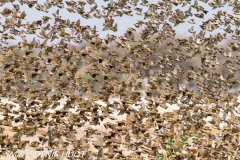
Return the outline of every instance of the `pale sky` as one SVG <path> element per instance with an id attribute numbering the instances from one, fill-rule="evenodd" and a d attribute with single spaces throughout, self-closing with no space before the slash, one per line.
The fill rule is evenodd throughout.
<path id="1" fill-rule="evenodd" d="M 61 15 L 63 19 L 68 19 L 71 21 L 76 21 L 80 18 L 82 26 L 83 25 L 88 25 L 92 26 L 96 25 L 97 29 L 99 32 L 101 38 L 104 38 L 108 33 L 120 36 L 124 34 L 126 29 L 130 27 L 135 28 L 133 24 L 137 22 L 138 18 L 139 19 L 143 20 L 143 16 L 139 16 L 135 14 L 135 10 L 132 11 L 133 15 L 132 17 L 128 16 L 116 17 L 114 22 L 118 22 L 118 31 L 114 33 L 115 32 L 109 31 L 102 31 L 103 25 L 104 20 L 102 19 L 90 18 L 92 19 L 85 19 L 81 17 L 78 13 L 69 13 L 65 8 L 63 9 L 59 9 L 60 11 L 60 15 Z M 48 13 L 41 12 L 36 10 L 35 7 L 31 8 L 30 9 L 27 5 L 23 5 L 22 7 L 21 5 L 21 11 L 26 11 L 27 15 L 24 22 L 25 22 L 29 21 L 30 23 L 33 21 L 40 20 L 43 15 L 47 15 L 53 18 L 50 20 L 51 24 L 55 21 L 54 20 L 52 13 L 56 12 L 58 8 L 56 7 L 52 7 L 49 11 Z M 219 9 L 212 10 L 212 8 L 204 3 L 200 1 L 199 0 L 198 4 L 203 6 L 205 9 L 209 11 L 204 20 L 206 20 L 212 17 L 213 18 L 212 14 L 216 14 L 219 10 L 225 11 L 230 14 L 232 14 L 232 8 L 230 7 L 223 7 Z M 177 36 L 186 35 L 191 35 L 188 31 L 188 30 L 193 24 L 190 24 L 187 22 L 184 23 L 179 25 L 174 28 L 177 32 Z M 200 31 L 200 25 L 202 21 L 198 18 L 194 16 L 187 18 L 187 20 L 188 20 L 192 18 L 195 19 L 196 24 L 194 24 L 194 29 L 198 32 Z M 102 5 L 106 6 L 107 2 L 102 1 L 104 0 L 94 0 L 96 1 L 98 5 L 98 9 L 102 10 Z M 6 7 L 10 8 L 14 8 L 13 7 L 10 2 L 1 7 L 1 11 Z M 186 5 L 188 6 L 182 8 L 179 4 L 178 8 L 183 11 L 188 10 L 188 9 L 190 5 Z M 218 29 L 213 32 L 210 34 L 215 34 L 223 31 L 220 29 Z M 87 4 L 86 3 L 86 7 L 85 11 L 89 11 L 91 5 Z M 4 17 L 1 17 L 0 21 L 4 24 L 5 19 Z M 44 0 L 38 0 L 38 3 L 42 4 L 46 1 Z M 158 1 L 154 0 L 149 0 L 150 3 L 155 3 Z M 192 7 L 192 12 L 193 14 L 198 13 Z M 144 7 L 139 5 L 138 7 L 142 7 L 146 12 L 147 8 L 148 7 Z M 33 36 L 29 36 L 27 37 L 31 40 Z M 207 31 L 206 34 L 207 36 L 211 33 Z M 15 3 L 19 4 L 19 2 L 15 0 Z M 18 38 L 17 40 L 18 42 L 22 39 Z M 190 2 L 193 6 L 194 1 Z M 177 7 L 174 7 L 173 12 L 174 10 Z M 37 36 L 35 38 L 39 39 Z M 65 6 L 67 6 L 65 3 L 64 1 Z M 228 37 L 230 36 L 229 34 Z"/>

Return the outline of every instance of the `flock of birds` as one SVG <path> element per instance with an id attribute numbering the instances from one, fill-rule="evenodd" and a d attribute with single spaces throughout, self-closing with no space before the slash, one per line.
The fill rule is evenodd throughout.
<path id="1" fill-rule="evenodd" d="M 0 139 L 1 151 L 10 150 L 14 151 L 24 150 L 27 145 L 39 151 L 46 149 L 64 151 L 71 145 L 76 150 L 87 151 L 81 159 L 90 159 L 94 157 L 101 159 L 154 159 L 158 158 L 175 159 L 226 159 L 230 157 L 234 159 L 240 159 L 240 139 L 239 134 L 240 130 L 238 93 L 227 92 L 239 84 L 238 75 L 240 60 L 239 52 L 240 48 L 240 2 L 236 0 L 201 0 L 161 0 L 157 1 L 143 0 L 103 0 L 109 4 L 100 8 L 95 0 L 65 0 L 47 0 L 42 4 L 36 0 L 0 0 L 0 4 L 3 8 L 0 13 L 5 20 L 2 26 L 1 34 L 0 77 L 0 97 L 9 99 L 12 103 L 1 103 Z M 99 37 L 97 26 L 82 25 L 80 19 L 73 21 L 61 18 L 61 12 L 64 8 L 70 13 L 78 13 L 81 17 L 86 19 L 93 18 L 104 19 L 103 31 L 118 32 L 118 25 L 113 18 L 126 16 L 141 15 L 145 18 L 136 22 L 132 28 L 128 28 L 123 36 L 118 36 L 109 34 L 104 38 Z M 21 11 L 22 4 L 47 14 L 40 19 L 32 22 L 26 22 L 27 11 Z M 192 35 L 188 38 L 176 38 L 174 27 L 185 22 L 193 26 L 187 31 Z M 233 12 L 229 13 L 220 10 L 207 21 L 203 18 L 209 12 L 203 8 L 202 2 L 214 9 L 230 6 Z M 226 39 L 230 35 L 233 41 L 228 44 L 228 49 L 219 47 L 219 43 Z M 199 34 L 193 29 L 196 19 L 203 19 Z M 185 63 L 196 57 L 200 61 L 200 65 L 185 66 Z M 183 145 L 182 140 L 193 136 L 198 137 L 192 144 Z M 197 92 L 187 88 L 182 81 L 195 83 Z M 77 129 L 87 126 L 83 137 L 76 136 Z M 9 41 L 19 36 L 23 40 L 14 45 L 9 45 Z M 166 111 L 170 104 L 175 104 L 180 108 L 172 112 Z M 4 127 L 11 127 L 14 136 L 5 135 Z M 32 137 L 37 135 L 38 140 L 33 141 L 21 140 L 23 136 Z M 48 13 L 52 6 L 60 8 L 52 16 Z M 42 134 L 37 133 L 38 128 L 47 128 L 46 133 Z M 218 67 L 225 67 L 226 75 L 219 72 Z M 38 35 L 31 41 L 27 40 L 27 35 Z M 63 97 L 67 100 L 59 110 L 60 102 Z M 135 36 L 137 28 L 142 29 L 139 37 Z M 84 78 L 81 72 L 82 67 L 89 78 Z M 142 80 L 148 75 L 148 81 L 145 87 Z M 84 44 L 83 48 L 77 49 L 75 44 Z M 127 117 L 119 121 L 114 115 Z M 220 28 L 222 32 L 212 35 L 215 30 Z M 189 10 L 183 11 L 179 8 L 189 6 Z M 149 69 L 155 67 L 152 75 L 148 73 Z M 101 131 L 93 127 L 100 126 L 104 127 Z M 12 9 L 3 5 L 12 3 Z M 87 5 L 91 6 L 90 11 L 84 10 Z M 147 7 L 148 11 L 144 12 L 141 6 Z M 37 47 L 40 51 L 35 55 L 34 51 Z M 111 97 L 120 99 L 110 102 Z M 214 135 L 213 129 L 220 131 Z M 160 151 L 163 150 L 168 151 L 167 155 Z M 97 103 L 100 99 L 105 105 Z M 124 154 L 125 150 L 129 150 L 129 154 Z M 171 147 L 165 148 L 172 141 Z M 38 157 L 37 160 L 49 158 Z M 53 43 L 57 39 L 61 40 L 57 43 Z M 120 76 L 124 76 L 126 80 L 122 80 Z M 161 113 L 159 109 L 167 109 Z M 54 19 L 53 25 L 49 22 Z M 115 45 L 113 50 L 110 45 Z M 89 148 L 94 147 L 94 152 Z M 160 50 L 163 45 L 164 49 Z"/>

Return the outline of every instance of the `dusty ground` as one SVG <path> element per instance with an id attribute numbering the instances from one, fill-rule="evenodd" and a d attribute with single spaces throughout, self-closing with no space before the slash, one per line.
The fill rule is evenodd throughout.
<path id="1" fill-rule="evenodd" d="M 38 140 L 37 136 L 42 134 L 46 133 L 47 129 L 47 128 L 45 129 L 39 129 L 37 130 L 37 134 L 33 137 L 29 137 L 23 136 L 22 139 L 24 140 L 28 140 L 31 142 L 37 140 Z M 26 160 L 33 160 L 35 155 L 36 154 L 37 154 L 33 148 L 29 146 L 27 146 L 25 152 L 30 154 L 26 157 Z M 174 110 L 178 110 L 179 108 L 178 106 L 174 105 L 169 105 L 167 109 L 160 108 L 157 110 L 161 113 L 168 112 L 174 112 Z M 79 139 L 85 135 L 85 133 L 84 129 L 85 129 L 89 126 L 85 126 L 77 130 L 77 139 Z M 4 134 L 6 134 L 10 137 L 13 136 L 14 133 L 12 132 L 10 127 L 7 127 L 3 126 L 5 129 Z M 9 154 L 8 157 L 0 157 L 0 160 L 14 160 L 17 158 L 15 157 L 9 157 Z M 215 129 L 212 128 L 210 131 L 206 131 L 206 132 L 210 132 L 213 134 L 217 134 L 222 131 Z M 120 116 L 122 117 L 118 116 L 117 117 L 117 113 L 115 113 L 114 118 L 115 116 L 117 120 L 123 119 L 127 117 Z M 92 127 L 104 131 L 105 129 L 103 125 L 102 125 L 103 126 Z M 126 154 L 128 154 L 131 153 L 127 151 L 125 147 L 121 149 L 126 150 L 126 151 L 123 152 Z M 74 147 L 70 146 L 67 146 L 69 147 L 66 149 L 70 150 Z M 96 149 L 92 146 L 91 150 L 95 150 Z M 4 100 L 1 102 L 5 103 L 8 101 Z M 65 103 L 62 100 L 61 104 Z M 153 128 L 152 133 L 154 130 Z M 101 103 L 100 101 L 99 103 Z"/>

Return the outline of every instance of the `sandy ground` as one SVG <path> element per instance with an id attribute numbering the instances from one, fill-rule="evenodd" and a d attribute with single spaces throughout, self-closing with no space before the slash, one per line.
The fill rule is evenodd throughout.
<path id="1" fill-rule="evenodd" d="M 40 152 L 36 152 L 33 147 L 27 146 L 25 151 L 24 152 L 26 155 L 25 160 L 33 160 L 34 158 L 35 157 L 40 154 Z M 39 129 L 37 130 L 37 134 L 33 137 L 28 137 L 24 136 L 23 135 L 22 140 L 29 140 L 30 142 L 38 140 L 37 136 L 38 136 L 47 132 L 47 128 L 43 129 Z M 168 105 L 168 108 L 166 109 L 160 108 L 159 106 L 158 111 L 161 113 L 168 112 L 172 112 L 175 110 L 179 110 L 179 107 L 176 105 Z M 85 126 L 77 130 L 77 134 L 76 135 L 77 139 L 78 139 L 82 138 L 85 134 L 85 132 L 84 130 L 89 126 Z M 10 127 L 3 126 L 5 129 L 4 134 L 6 134 L 10 137 L 13 136 L 14 133 L 12 132 Z M 8 157 L 0 157 L 0 160 L 14 160 L 17 158 L 15 157 L 10 157 L 10 155 L 6 156 Z M 127 117 L 121 116 L 117 116 L 117 112 L 116 114 L 115 112 L 113 116 L 118 120 L 124 119 Z M 91 128 L 98 129 L 104 131 L 105 129 L 103 125 L 98 126 L 93 127 Z M 220 130 L 214 129 L 213 128 L 210 132 L 213 134 L 216 134 L 220 132 Z M 126 149 L 122 148 L 123 149 L 125 154 L 131 154 Z M 60 109 L 65 102 L 62 99 Z M 3 98 L 2 103 L 4 103 L 8 102 L 5 98 L 4 100 Z M 67 146 L 69 147 L 66 149 L 70 150 L 74 147 L 70 146 Z M 92 146 L 90 149 L 94 151 L 96 149 Z M 96 103 L 99 103 L 105 105 L 103 102 L 100 101 Z M 0 119 L 4 117 L 0 116 Z M 103 122 L 104 123 L 108 121 Z M 109 121 L 111 121 L 110 119 Z"/>

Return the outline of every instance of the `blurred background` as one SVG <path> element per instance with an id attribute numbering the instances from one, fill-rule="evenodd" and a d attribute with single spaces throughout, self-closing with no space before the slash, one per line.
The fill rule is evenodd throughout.
<path id="1" fill-rule="evenodd" d="M 62 18 L 66 20 L 75 21 L 80 20 L 81 25 L 88 25 L 92 27 L 96 26 L 96 29 L 98 33 L 100 38 L 105 38 L 107 34 L 119 36 L 123 36 L 127 28 L 135 28 L 135 40 L 137 41 L 139 37 L 141 32 L 144 28 L 137 28 L 133 25 L 139 20 L 144 21 L 144 15 L 137 15 L 135 10 L 132 10 L 132 16 L 128 16 L 124 15 L 121 17 L 114 17 L 114 22 L 118 23 L 118 28 L 117 33 L 109 30 L 103 31 L 104 25 L 103 27 L 104 19 L 98 19 L 92 16 L 88 19 L 84 18 L 77 13 L 71 13 L 67 10 L 67 6 L 64 0 L 63 2 L 63 8 L 55 7 L 51 8 L 48 13 L 41 12 L 36 9 L 35 6 L 31 8 L 25 4 L 21 5 L 20 1 L 15 1 L 14 4 L 20 5 L 21 11 L 25 11 L 27 15 L 22 22 L 25 23 L 29 22 L 30 24 L 35 21 L 41 20 L 42 16 L 46 16 L 53 17 L 48 22 L 51 26 L 54 25 L 54 20 L 53 15 L 59 8 L 59 13 Z M 213 10 L 210 6 L 205 3 L 201 1 L 197 1 L 199 5 L 203 6 L 208 12 L 203 19 L 197 18 L 194 16 L 188 18 L 185 22 L 178 25 L 174 27 L 176 34 L 175 39 L 188 39 L 192 34 L 188 30 L 194 25 L 194 30 L 198 34 L 201 30 L 201 26 L 202 22 L 214 17 L 214 14 L 216 14 L 220 11 L 230 13 L 232 13 L 232 7 L 227 6 L 227 5 L 221 8 L 217 8 Z M 188 66 L 193 66 L 199 65 L 200 67 L 201 61 L 199 54 L 190 60 L 183 62 L 185 67 L 184 68 L 187 72 Z M 231 38 L 231 34 L 227 34 L 225 40 L 218 44 L 220 48 L 221 47 L 228 50 L 228 43 L 234 42 Z M 173 40 L 167 38 L 162 44 L 162 46 L 158 47 L 157 52 L 154 56 L 167 52 L 166 47 L 166 43 Z M 111 52 L 114 48 L 118 55 L 125 55 L 127 50 L 121 49 L 115 49 L 115 45 L 113 41 L 107 45 L 110 49 Z M 206 32 L 205 37 L 212 35 L 213 36 L 220 32 L 222 34 L 226 32 L 223 29 L 227 27 L 223 25 L 217 29 L 212 32 Z M 22 40 L 20 36 L 14 36 L 15 40 L 9 40 L 7 44 L 3 44 L 2 47 L 5 47 L 15 45 Z M 103 10 L 102 6 L 106 6 L 110 2 L 106 0 L 95 0 L 98 7 L 98 10 L 102 11 Z M 173 10 L 180 9 L 181 11 L 185 11 L 189 9 L 190 5 L 194 5 L 195 1 L 191 1 L 191 4 L 189 4 L 184 7 L 180 5 L 176 6 L 173 5 Z M 149 76 L 153 75 L 153 71 L 160 69 L 155 67 L 151 67 L 144 71 L 147 79 Z M 80 50 L 88 44 L 83 40 L 82 44 L 77 44 L 71 41 L 69 44 L 74 46 Z M 31 41 L 34 37 L 42 43 L 44 41 L 35 34 L 28 34 L 26 37 L 28 41 Z M 13 6 L 11 2 L 4 3 L 2 2 L 1 11 L 6 7 L 12 10 Z M 186 84 L 189 89 L 195 89 L 195 82 L 188 82 L 183 80 L 182 83 Z M 226 75 L 227 74 L 225 66 L 220 66 L 216 68 L 221 74 Z M 81 74 L 83 77 L 83 79 L 89 79 L 88 75 L 84 71 L 84 66 L 81 66 Z M 91 6 L 92 7 L 96 5 L 90 5 L 87 3 L 84 8 L 84 11 L 87 12 L 91 10 Z M 52 42 L 48 41 L 47 44 L 52 46 L 52 43 L 58 43 L 62 39 L 58 38 Z M 138 5 L 138 7 L 143 9 L 142 13 L 148 10 L 148 6 Z M 37 55 L 41 50 L 37 48 L 33 48 L 34 52 Z M 43 5 L 48 1 L 40 0 L 36 2 Z M 4 25 L 6 18 L 2 16 L 0 22 Z M 195 24 L 191 24 L 187 22 L 187 21 L 194 18 Z M 128 80 L 122 74 L 120 78 L 124 81 Z M 220 61 L 224 61 L 226 58 L 219 55 Z M 238 90 L 237 84 L 230 92 Z M 181 80 L 186 74 L 182 73 L 179 76 Z M 149 0 L 150 3 L 157 3 L 157 1 L 153 1 Z M 70 29 L 66 29 L 65 31 L 71 33 Z M 198 13 L 192 9 L 193 14 Z M 161 31 L 162 24 L 159 27 L 159 31 Z M 152 41 L 156 35 L 152 35 Z M 18 54 L 23 54 L 23 52 L 19 51 Z M 172 24 L 168 20 L 167 23 Z M 103 55 L 106 53 L 98 53 Z M 6 62 L 9 60 L 5 58 Z M 96 83 L 94 86 L 98 86 Z M 239 78 L 238 74 L 236 77 Z M 154 60 L 154 57 L 151 58 Z M 171 53 L 174 55 L 175 53 Z"/>

